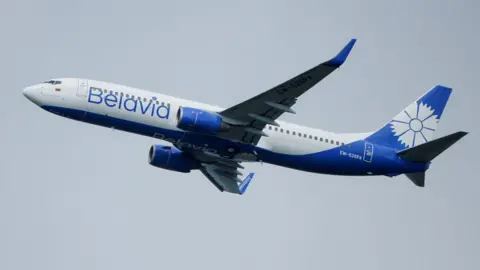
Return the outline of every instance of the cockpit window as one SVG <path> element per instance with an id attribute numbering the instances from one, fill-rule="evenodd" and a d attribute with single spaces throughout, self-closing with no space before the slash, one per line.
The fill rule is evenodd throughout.
<path id="1" fill-rule="evenodd" d="M 51 80 L 49 81 L 43 82 L 47 84 L 57 85 L 63 83 L 60 81 Z"/>

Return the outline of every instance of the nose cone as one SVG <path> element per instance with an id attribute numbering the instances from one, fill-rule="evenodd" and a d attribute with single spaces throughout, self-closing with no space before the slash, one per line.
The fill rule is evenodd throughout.
<path id="1" fill-rule="evenodd" d="M 33 85 L 35 86 L 31 86 L 27 87 L 23 90 L 23 94 L 27 99 L 36 104 L 39 105 L 38 90 L 39 90 L 37 86 Z"/>
<path id="2" fill-rule="evenodd" d="M 30 87 L 26 87 L 23 91 L 23 95 L 28 99 L 33 102 L 33 95 L 34 87 L 32 86 L 28 86 Z"/>
<path id="3" fill-rule="evenodd" d="M 28 99 L 31 100 L 31 92 L 30 87 L 26 87 L 23 91 L 23 95 Z"/>

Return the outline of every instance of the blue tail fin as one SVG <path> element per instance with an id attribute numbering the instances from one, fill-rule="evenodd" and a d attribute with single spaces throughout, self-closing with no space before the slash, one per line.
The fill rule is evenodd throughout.
<path id="1" fill-rule="evenodd" d="M 443 113 L 445 107 L 452 91 L 452 89 L 441 85 L 437 85 L 402 111 L 383 127 L 366 138 L 366 140 L 376 144 L 384 145 L 398 150 L 402 150 L 428 142 L 434 139 L 435 131 Z"/>

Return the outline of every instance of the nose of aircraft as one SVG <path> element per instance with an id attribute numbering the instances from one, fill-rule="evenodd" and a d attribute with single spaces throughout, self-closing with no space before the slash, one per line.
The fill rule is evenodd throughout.
<path id="1" fill-rule="evenodd" d="M 29 94 L 29 89 L 31 88 L 27 87 L 25 89 L 24 87 L 23 94 L 24 96 L 28 98 Z"/>
<path id="2" fill-rule="evenodd" d="M 35 87 L 34 86 L 31 86 L 24 88 L 23 93 L 24 96 L 31 101 L 32 101 L 32 97 L 33 93 L 31 92 L 33 92 Z"/>
<path id="3" fill-rule="evenodd" d="M 23 89 L 23 94 L 27 99 L 36 104 L 39 105 L 40 99 L 41 99 L 39 95 L 40 91 L 39 92 L 40 88 L 38 85 L 31 85 L 33 86 L 29 86 Z"/>

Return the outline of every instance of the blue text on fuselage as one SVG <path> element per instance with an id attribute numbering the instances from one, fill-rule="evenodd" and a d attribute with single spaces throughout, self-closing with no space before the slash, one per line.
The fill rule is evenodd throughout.
<path id="1" fill-rule="evenodd" d="M 163 104 L 165 103 L 157 104 L 152 101 L 143 101 L 139 98 L 134 100 L 134 97 L 125 97 L 121 94 L 119 97 L 111 92 L 103 96 L 104 92 L 102 89 L 94 87 L 90 87 L 89 92 L 88 98 L 88 102 L 94 104 L 104 104 L 109 107 L 114 108 L 123 109 L 129 112 L 136 112 L 138 108 L 141 113 L 145 115 L 155 116 L 164 119 L 168 119 L 170 114 L 170 104 Z"/>

